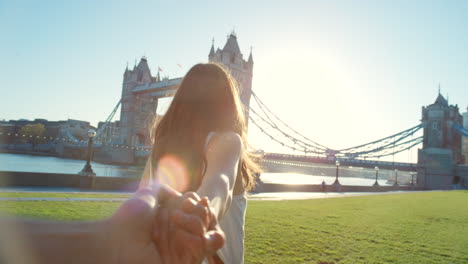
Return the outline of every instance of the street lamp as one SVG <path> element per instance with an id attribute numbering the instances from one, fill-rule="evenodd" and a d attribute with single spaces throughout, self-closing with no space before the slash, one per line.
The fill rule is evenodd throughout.
<path id="1" fill-rule="evenodd" d="M 339 170 L 340 162 L 339 160 L 336 160 L 335 165 L 336 163 L 336 178 L 333 184 L 336 185 L 340 185 L 338 178 L 339 174 Z"/>
<path id="2" fill-rule="evenodd" d="M 93 171 L 90 164 L 92 155 L 92 149 L 93 139 L 96 135 L 96 131 L 93 129 L 89 129 L 87 134 L 89 139 L 88 142 L 87 157 L 87 161 L 83 169 L 80 173 L 80 175 L 92 176 L 96 176 L 96 175 Z"/>
<path id="3" fill-rule="evenodd" d="M 398 169 L 395 169 L 395 181 L 393 186 L 398 186 Z"/>
<path id="4" fill-rule="evenodd" d="M 373 185 L 374 187 L 378 187 L 379 185 L 377 179 L 378 181 L 378 175 L 379 167 L 377 166 L 375 166 L 375 173 L 376 171 L 375 176 L 375 183 Z"/>

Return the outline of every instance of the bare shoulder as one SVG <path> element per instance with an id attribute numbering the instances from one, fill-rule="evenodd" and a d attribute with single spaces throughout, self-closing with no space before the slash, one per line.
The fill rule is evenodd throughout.
<path id="1" fill-rule="evenodd" d="M 215 152 L 229 152 L 233 154 L 240 154 L 242 150 L 243 146 L 242 140 L 239 134 L 238 134 L 234 132 L 222 132 L 220 133 L 216 133 L 211 140 L 208 145 L 208 151 L 210 152 L 214 151 Z"/>

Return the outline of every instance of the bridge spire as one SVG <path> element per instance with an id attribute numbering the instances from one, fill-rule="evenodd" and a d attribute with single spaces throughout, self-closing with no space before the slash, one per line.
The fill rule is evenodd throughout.
<path id="1" fill-rule="evenodd" d="M 248 58 L 248 62 L 249 64 L 253 64 L 252 48 L 252 47 L 251 45 L 250 49 L 250 53 Z"/>
<path id="2" fill-rule="evenodd" d="M 160 77 L 160 71 L 158 70 L 156 78 L 156 82 L 159 82 L 161 80 Z M 158 68 L 159 70 L 159 67 Z"/>
<path id="3" fill-rule="evenodd" d="M 214 58 L 215 54 L 214 47 L 214 37 L 212 40 L 212 44 L 209 55 L 209 59 L 210 59 Z"/>

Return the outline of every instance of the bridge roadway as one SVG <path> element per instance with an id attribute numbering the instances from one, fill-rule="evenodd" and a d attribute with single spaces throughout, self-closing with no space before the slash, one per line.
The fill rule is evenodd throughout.
<path id="1" fill-rule="evenodd" d="M 158 82 L 147 83 L 135 87 L 131 90 L 135 94 L 144 94 L 151 97 L 156 98 L 173 97 L 177 89 L 183 78 L 175 78 L 173 79 L 164 79 Z"/>
<path id="2" fill-rule="evenodd" d="M 301 155 L 284 154 L 276 153 L 266 153 L 263 155 L 263 159 L 269 161 L 273 161 L 277 163 L 292 166 L 302 166 L 306 164 L 324 164 L 335 165 L 335 159 L 330 159 L 323 157 L 316 157 Z M 376 165 L 381 169 L 386 169 L 390 170 L 397 169 L 401 171 L 416 171 L 418 164 L 412 163 L 393 162 L 383 161 L 368 160 L 352 159 L 339 159 L 340 166 L 347 166 L 369 168 L 375 168 Z"/>
<path id="3" fill-rule="evenodd" d="M 262 156 L 262 160 L 274 162 L 277 166 L 284 165 L 290 167 L 302 167 L 305 165 L 322 164 L 335 165 L 335 160 L 322 157 L 315 157 L 302 155 L 298 155 L 275 153 L 264 153 Z M 339 159 L 340 163 L 340 166 L 348 166 L 374 169 L 376 165 L 381 169 L 406 171 L 415 172 L 417 169 L 418 164 L 412 163 L 381 161 L 370 160 L 350 159 Z M 135 156 L 142 157 L 149 155 L 149 147 L 145 146 L 135 147 L 123 145 L 113 145 L 109 145 L 114 148 L 131 149 L 135 149 Z M 80 144 L 73 144 L 67 145 L 67 148 L 87 148 L 87 144 L 84 143 Z M 104 146 L 98 143 L 93 145 L 93 149 L 100 149 Z"/>

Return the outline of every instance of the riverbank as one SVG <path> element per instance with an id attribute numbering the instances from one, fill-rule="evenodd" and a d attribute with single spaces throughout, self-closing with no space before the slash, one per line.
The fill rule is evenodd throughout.
<path id="1" fill-rule="evenodd" d="M 0 187 L 8 187 L 12 188 L 25 187 L 38 187 L 45 188 L 50 187 L 94 191 L 135 191 L 140 181 L 140 176 L 130 177 L 91 177 L 77 174 L 51 173 L 23 172 L 0 171 Z M 346 185 L 324 184 L 293 184 L 267 183 L 259 181 L 254 190 L 254 193 L 279 192 L 371 192 L 402 191 L 415 190 L 416 186 L 372 185 L 366 186 Z"/>

